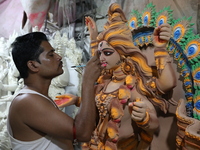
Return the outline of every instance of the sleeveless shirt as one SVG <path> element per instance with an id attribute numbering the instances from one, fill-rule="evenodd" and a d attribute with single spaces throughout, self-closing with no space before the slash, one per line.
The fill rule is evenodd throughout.
<path id="1" fill-rule="evenodd" d="M 7 120 L 7 127 L 8 133 L 12 147 L 12 150 L 62 150 L 59 146 L 58 142 L 51 137 L 47 136 L 43 137 L 33 141 L 21 141 L 14 138 L 13 135 L 11 127 L 10 128 L 9 117 Z M 35 94 L 39 95 L 45 98 L 51 102 L 56 108 L 58 106 L 49 98 L 43 95 L 42 94 L 32 90 L 28 89 L 23 89 L 19 91 L 16 96 L 20 94 L 26 93 Z M 58 144 L 55 144 L 56 143 Z"/>

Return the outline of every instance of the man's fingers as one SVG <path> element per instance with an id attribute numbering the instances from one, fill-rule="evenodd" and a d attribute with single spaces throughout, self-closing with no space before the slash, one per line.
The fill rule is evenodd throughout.
<path id="1" fill-rule="evenodd" d="M 94 54 L 94 55 L 89 61 L 89 62 L 92 61 L 93 62 L 98 61 L 98 64 L 100 62 L 99 59 L 99 54 L 97 50 Z"/>
<path id="2" fill-rule="evenodd" d="M 94 56 L 98 57 L 99 59 L 99 54 L 98 49 L 96 52 L 95 50 Z"/>

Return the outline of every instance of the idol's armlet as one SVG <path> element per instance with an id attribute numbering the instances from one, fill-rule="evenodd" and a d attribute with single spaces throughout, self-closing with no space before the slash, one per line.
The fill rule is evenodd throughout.
<path id="1" fill-rule="evenodd" d="M 163 91 L 162 91 L 157 82 L 157 78 L 156 77 L 152 77 L 147 83 L 147 86 L 157 95 L 162 95 L 166 93 Z"/>
<path id="2" fill-rule="evenodd" d="M 171 59 L 169 54 L 168 53 L 165 48 L 155 48 L 154 53 L 156 65 L 157 69 L 159 74 L 161 74 L 163 69 L 164 69 L 167 63 L 171 63 Z"/>

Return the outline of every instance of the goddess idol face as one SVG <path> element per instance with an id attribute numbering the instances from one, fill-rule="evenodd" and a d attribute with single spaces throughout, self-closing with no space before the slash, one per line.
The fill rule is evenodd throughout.
<path id="1" fill-rule="evenodd" d="M 119 65 L 120 67 L 121 62 L 121 58 L 118 52 L 111 46 L 105 41 L 101 41 L 98 46 L 98 50 L 100 58 L 101 65 L 105 67 L 105 69 L 114 69 L 118 67 Z"/>

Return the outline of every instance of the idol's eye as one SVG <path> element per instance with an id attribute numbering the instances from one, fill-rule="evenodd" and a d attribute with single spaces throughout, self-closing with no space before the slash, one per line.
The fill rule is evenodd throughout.
<path id="1" fill-rule="evenodd" d="M 103 52 L 105 56 L 109 56 L 113 54 L 115 52 L 104 50 Z"/>

